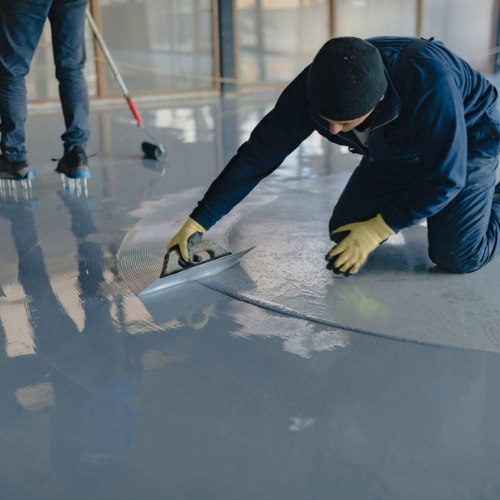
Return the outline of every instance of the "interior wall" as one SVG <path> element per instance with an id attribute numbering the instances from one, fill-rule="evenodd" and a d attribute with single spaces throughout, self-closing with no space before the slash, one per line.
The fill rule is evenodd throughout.
<path id="1" fill-rule="evenodd" d="M 380 35 L 402 35 L 415 36 L 417 23 L 417 0 L 235 0 L 238 76 L 240 85 L 281 84 L 290 81 L 307 64 L 331 33 L 330 16 L 330 4 L 335 5 L 335 34 L 365 37 Z M 199 89 L 216 88 L 213 34 L 212 0 L 99 0 L 103 34 L 132 94 L 165 94 Z M 481 71 L 488 73 L 492 71 L 493 49 L 495 34 L 495 0 L 424 0 L 422 25 L 424 37 L 435 36 Z M 28 99 L 32 101 L 58 100 L 58 87 L 55 78 L 49 25 L 47 22 L 27 79 Z M 86 31 L 87 53 L 86 75 L 91 97 L 97 95 L 97 77 L 95 67 L 94 44 L 88 25 Z M 121 92 L 107 68 L 107 96 L 118 96 Z"/>

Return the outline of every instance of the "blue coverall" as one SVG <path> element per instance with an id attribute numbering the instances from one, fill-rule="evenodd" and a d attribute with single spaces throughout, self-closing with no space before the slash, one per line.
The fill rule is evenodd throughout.
<path id="1" fill-rule="evenodd" d="M 335 143 L 348 146 L 350 151 L 363 156 L 334 209 L 330 222 L 330 231 L 345 224 L 367 220 L 380 213 L 391 228 L 396 232 L 427 218 L 428 224 L 429 256 L 438 266 L 451 272 L 462 273 L 474 271 L 486 264 L 499 252 L 500 222 L 500 186 L 495 187 L 500 141 L 500 124 L 497 112 L 497 90 L 490 82 L 440 42 L 429 41 L 409 55 L 405 48 L 416 39 L 396 37 L 380 37 L 367 40 L 379 50 L 386 69 L 388 88 L 384 98 L 375 108 L 367 147 L 360 143 L 352 132 L 333 135 L 328 131 L 328 124 L 311 108 L 308 98 L 307 78 L 309 67 L 305 68 L 285 89 L 274 107 L 254 129 L 248 141 L 242 145 L 193 211 L 191 217 L 207 229 L 214 224 L 249 193 L 264 177 L 272 173 L 294 149 L 314 131 Z"/>
<path id="2" fill-rule="evenodd" d="M 73 146 L 81 146 L 84 150 L 89 136 L 89 105 L 87 85 L 83 74 L 86 57 L 84 37 L 85 11 L 88 0 L 0 0 L 0 116 L 1 148 L 3 157 L 10 162 L 24 161 L 26 156 L 24 123 L 27 114 L 25 77 L 28 73 L 33 55 L 40 38 L 47 17 L 51 23 L 53 54 L 66 130 L 61 137 L 64 143 L 65 153 L 69 152 Z"/>

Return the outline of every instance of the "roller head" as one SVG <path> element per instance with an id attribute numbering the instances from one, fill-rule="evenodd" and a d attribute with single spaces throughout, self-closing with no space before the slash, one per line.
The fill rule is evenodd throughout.
<path id="1" fill-rule="evenodd" d="M 158 160 L 165 155 L 166 151 L 163 145 L 149 142 L 144 142 L 141 144 L 141 148 L 146 158 L 156 160 Z"/>

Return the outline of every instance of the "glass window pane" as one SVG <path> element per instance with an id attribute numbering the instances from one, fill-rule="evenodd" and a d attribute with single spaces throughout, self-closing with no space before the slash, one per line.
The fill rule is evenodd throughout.
<path id="1" fill-rule="evenodd" d="M 417 5 L 416 0 L 337 0 L 337 7 L 336 32 L 337 36 L 356 36 L 362 38 L 387 35 L 392 36 L 402 35 L 407 36 L 415 36 L 416 28 L 416 13 Z"/>
<path id="2" fill-rule="evenodd" d="M 277 82 L 290 80 L 309 64 L 317 51 L 329 37 L 329 9 L 327 0 L 237 0 L 238 46 L 238 74 L 241 83 L 268 82 Z"/>
<path id="3" fill-rule="evenodd" d="M 36 50 L 31 64 L 30 71 L 26 79 L 27 93 L 28 100 L 32 101 L 37 100 L 59 100 L 58 87 L 58 83 L 55 77 L 55 68 L 53 59 L 51 35 L 50 23 L 46 22 L 44 28 L 39 44 Z M 92 39 L 92 34 L 88 24 L 85 31 L 87 60 L 85 69 L 85 73 L 90 96 L 96 96 L 96 77 L 94 53 Z"/>
<path id="4" fill-rule="evenodd" d="M 434 36 L 443 42 L 459 55 L 465 59 L 473 66 L 482 71 L 490 72 L 491 57 L 489 52 L 493 37 L 493 26 L 494 0 L 462 0 L 458 2 L 454 0 L 434 0 L 424 4 L 423 32 L 425 37 Z"/>
<path id="5" fill-rule="evenodd" d="M 103 25 L 103 35 L 128 87 L 132 93 L 165 93 L 188 89 L 199 89 L 214 88 L 212 24 L 212 12 L 210 0 L 100 0 Z M 121 92 L 108 68 L 108 95 L 117 95 Z"/>

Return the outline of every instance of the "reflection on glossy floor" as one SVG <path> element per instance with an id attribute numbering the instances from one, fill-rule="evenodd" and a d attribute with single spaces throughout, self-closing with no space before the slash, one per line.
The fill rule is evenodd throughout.
<path id="1" fill-rule="evenodd" d="M 163 243 L 273 100 L 234 99 L 164 105 L 144 111 L 148 121 L 169 150 L 168 160 L 158 163 L 140 159 L 140 136 L 125 111 L 94 112 L 91 152 L 96 152 L 88 196 L 76 189 L 63 191 L 50 159 L 59 154 L 60 116 L 35 116 L 28 121 L 30 159 L 40 173 L 31 191 L 0 191 L 0 334 L 4 342 L 0 358 L 0 498 L 243 499 L 495 499 L 500 496 L 499 359 L 500 343 L 498 293 L 500 262 L 492 263 L 486 271 L 463 277 L 436 273 L 425 253 L 425 227 L 416 227 L 380 250 L 360 277 L 346 280 L 323 271 L 328 217 L 355 159 L 313 136 L 211 233 L 234 251 L 257 245 L 240 266 L 217 277 L 150 300 L 139 301 L 135 293 L 157 275 Z"/>

